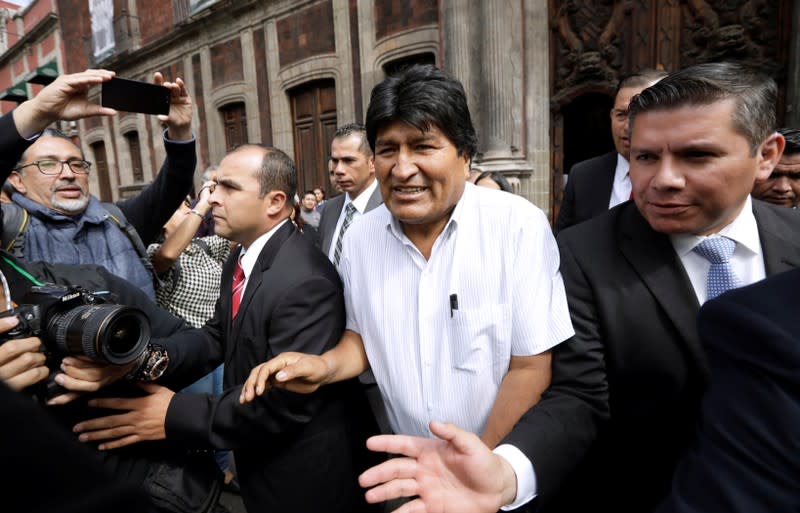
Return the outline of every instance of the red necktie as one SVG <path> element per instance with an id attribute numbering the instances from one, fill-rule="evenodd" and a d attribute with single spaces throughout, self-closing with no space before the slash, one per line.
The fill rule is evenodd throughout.
<path id="1" fill-rule="evenodd" d="M 232 305 L 231 309 L 232 317 L 234 320 L 238 312 L 244 290 L 245 276 L 243 269 L 241 266 L 241 258 L 237 262 L 233 277 L 232 288 Z"/>

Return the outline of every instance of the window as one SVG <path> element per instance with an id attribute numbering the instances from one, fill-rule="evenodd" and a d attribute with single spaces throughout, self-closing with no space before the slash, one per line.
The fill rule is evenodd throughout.
<path id="1" fill-rule="evenodd" d="M 235 148 L 244 144 L 248 143 L 246 113 L 244 102 L 238 102 L 225 105 L 219 109 L 223 121 L 226 145 L 226 153 Z"/>
<path id="2" fill-rule="evenodd" d="M 136 183 L 140 183 L 144 181 L 144 176 L 139 139 L 138 132 L 136 131 L 129 131 L 124 136 L 127 142 L 131 160 L 133 181 Z"/>
<path id="3" fill-rule="evenodd" d="M 113 200 L 111 190 L 108 163 L 104 142 L 101 141 L 91 144 L 91 146 L 94 156 L 94 161 L 100 192 L 100 200 L 108 202 Z"/>

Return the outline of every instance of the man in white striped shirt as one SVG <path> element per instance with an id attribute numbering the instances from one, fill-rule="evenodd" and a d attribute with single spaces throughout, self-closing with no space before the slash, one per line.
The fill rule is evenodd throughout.
<path id="1" fill-rule="evenodd" d="M 430 422 L 438 419 L 453 422 L 475 433 L 505 461 L 499 471 L 517 482 L 517 497 L 507 497 L 508 509 L 526 503 L 536 492 L 536 478 L 530 461 L 515 447 L 505 444 L 495 448 L 524 413 L 533 406 L 550 383 L 551 349 L 573 334 L 559 265 L 559 254 L 544 213 L 523 198 L 465 183 L 477 143 L 462 85 L 433 66 L 415 66 L 382 82 L 373 91 L 367 115 L 367 136 L 375 155 L 375 167 L 384 202 L 353 226 L 344 240 L 340 270 L 345 288 L 347 328 L 337 347 L 319 357 L 287 353 L 254 369 L 241 397 L 244 402 L 263 390 L 269 376 L 280 369 L 276 377 L 292 390 L 304 391 L 357 375 L 371 366 L 381 391 L 391 426 L 396 433 L 431 437 Z"/>

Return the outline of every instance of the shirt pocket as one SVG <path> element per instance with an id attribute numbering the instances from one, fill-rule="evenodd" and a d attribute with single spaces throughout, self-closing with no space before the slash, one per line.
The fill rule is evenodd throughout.
<path id="1" fill-rule="evenodd" d="M 455 369 L 473 374 L 480 374 L 488 372 L 497 372 L 498 366 L 507 368 L 510 354 L 511 310 L 510 305 L 506 304 L 488 305 L 480 308 L 453 311 L 450 334 L 450 352 L 452 364 Z"/>

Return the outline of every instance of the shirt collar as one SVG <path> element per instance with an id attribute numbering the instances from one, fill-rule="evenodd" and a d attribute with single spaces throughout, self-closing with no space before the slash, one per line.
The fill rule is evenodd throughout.
<path id="1" fill-rule="evenodd" d="M 708 238 L 718 236 L 724 236 L 733 240 L 737 243 L 737 247 L 742 247 L 754 254 L 760 254 L 761 247 L 759 237 L 758 226 L 752 208 L 752 202 L 750 196 L 748 196 L 742 209 L 738 216 L 730 223 L 724 227 L 717 233 L 707 236 L 701 236 L 690 234 L 674 234 L 670 235 L 670 239 L 677 254 L 682 258 L 692 250 L 699 243 Z"/>
<path id="2" fill-rule="evenodd" d="M 280 222 L 274 227 L 254 240 L 248 248 L 243 247 L 239 256 L 240 264 L 244 272 L 246 280 L 249 277 L 264 247 L 269 240 L 288 220 L 288 218 Z"/>
<path id="3" fill-rule="evenodd" d="M 628 176 L 630 167 L 629 161 L 625 157 L 618 153 L 617 154 L 617 162 L 615 170 L 614 182 L 617 183 L 623 181 Z"/>
<path id="4" fill-rule="evenodd" d="M 344 205 L 345 209 L 348 203 L 353 203 L 353 204 L 360 214 L 364 214 L 366 209 L 367 204 L 378 184 L 378 180 L 373 177 L 372 183 L 365 188 L 355 199 L 351 199 L 350 195 L 347 191 L 345 194 L 345 201 Z"/>

